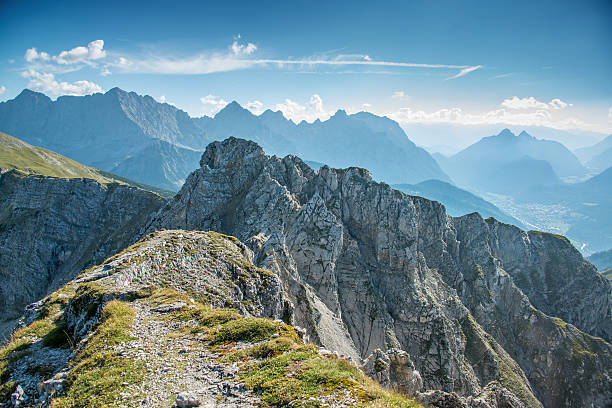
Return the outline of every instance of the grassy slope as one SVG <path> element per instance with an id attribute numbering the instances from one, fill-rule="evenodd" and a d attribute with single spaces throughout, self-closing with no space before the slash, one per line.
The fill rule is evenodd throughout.
<path id="1" fill-rule="evenodd" d="M 17 169 L 30 173 L 63 178 L 88 178 L 96 180 L 102 184 L 117 183 L 126 184 L 146 190 L 152 191 L 165 197 L 171 197 L 176 193 L 143 184 L 106 172 L 87 166 L 52 151 L 31 145 L 4 133 L 0 132 L 0 169 L 7 170 Z"/>

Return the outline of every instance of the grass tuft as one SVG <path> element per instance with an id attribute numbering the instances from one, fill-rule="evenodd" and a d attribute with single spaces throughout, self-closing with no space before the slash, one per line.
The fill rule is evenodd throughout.
<path id="1" fill-rule="evenodd" d="M 113 348 L 115 346 L 134 339 L 129 334 L 129 328 L 135 316 L 135 312 L 127 303 L 112 299 L 102 310 L 100 322 L 93 335 L 86 345 L 77 355 L 74 361 L 65 393 L 60 397 L 53 400 L 51 406 L 55 408 L 98 407 L 116 407 L 124 405 L 120 394 L 130 385 L 139 383 L 143 380 L 145 370 L 143 364 L 117 355 Z"/>

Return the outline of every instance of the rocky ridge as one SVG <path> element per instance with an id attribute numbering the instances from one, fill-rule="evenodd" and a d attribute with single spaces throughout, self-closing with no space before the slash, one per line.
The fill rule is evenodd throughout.
<path id="1" fill-rule="evenodd" d="M 147 218 L 161 207 L 166 200 L 156 194 L 122 184 L 112 183 L 104 185 L 94 180 L 82 178 L 68 179 L 25 174 L 16 169 L 0 175 L 0 305 L 1 327 L 0 336 L 4 336 L 14 320 L 21 316 L 26 305 L 41 298 L 71 279 L 83 268 L 100 262 L 134 242 L 138 237 L 138 232 Z"/>
<path id="2" fill-rule="evenodd" d="M 292 323 L 306 328 L 309 339 L 353 358 L 364 358 L 378 350 L 406 350 L 427 387 L 467 395 L 478 394 L 488 382 L 498 380 L 528 406 L 600 406 L 610 404 L 612 357 L 610 320 L 612 315 L 608 285 L 564 238 L 523 230 L 475 215 L 454 218 L 447 216 L 440 203 L 406 195 L 373 181 L 367 170 L 356 168 L 340 170 L 323 167 L 316 173 L 295 156 L 269 157 L 255 143 L 232 138 L 209 145 L 200 162 L 201 168 L 191 174 L 182 190 L 158 212 L 146 230 L 173 228 L 218 231 L 235 236 L 255 251 L 255 264 L 273 271 L 282 280 L 283 292 L 294 308 Z"/>
<path id="3" fill-rule="evenodd" d="M 56 292 L 30 307 L 8 346 L 0 350 L 0 405 L 14 407 L 94 407 L 105 406 L 128 407 L 248 407 L 252 406 L 341 407 L 354 406 L 416 408 L 422 406 L 416 401 L 383 389 L 365 376 L 357 366 L 328 351 L 303 343 L 295 329 L 278 320 L 255 318 L 252 314 L 267 315 L 272 318 L 283 314 L 283 297 L 279 277 L 251 264 L 252 252 L 234 238 L 212 232 L 162 231 L 150 235 L 100 265 L 87 270 Z M 214 305 L 233 306 L 237 309 L 220 308 Z"/>

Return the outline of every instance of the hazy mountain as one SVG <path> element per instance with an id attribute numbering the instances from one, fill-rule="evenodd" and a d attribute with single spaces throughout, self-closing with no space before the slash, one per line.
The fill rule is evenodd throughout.
<path id="1" fill-rule="evenodd" d="M 283 116 L 281 112 L 266 111 L 258 117 L 235 102 L 231 102 L 212 118 L 201 118 L 195 119 L 211 139 L 220 140 L 233 136 L 255 141 L 272 154 L 282 156 L 293 154 L 336 167 L 358 166 L 368 168 L 376 179 L 391 183 L 409 182 L 414 183 L 430 179 L 450 180 L 428 152 L 413 143 L 399 125 L 393 120 L 364 112 L 349 115 L 341 109 L 327 121 L 316 120 L 312 123 L 302 122 L 297 125 Z"/>
<path id="2" fill-rule="evenodd" d="M 111 169 L 111 172 L 122 175 L 137 175 L 139 180 L 144 183 L 175 191 L 183 184 L 188 174 L 199 165 L 199 160 L 203 152 L 180 147 L 156 138 L 143 149 L 135 154 L 125 159 Z"/>
<path id="3" fill-rule="evenodd" d="M 497 135 L 485 138 L 454 155 L 446 159 L 440 155 L 436 156 L 441 166 L 458 184 L 482 191 L 513 192 L 518 188 L 557 182 L 556 175 L 563 177 L 582 177 L 588 172 L 573 154 L 561 144 L 553 141 L 536 139 L 524 131 L 517 136 L 507 129 L 505 129 Z M 545 161 L 550 164 L 550 168 L 545 164 L 540 161 Z"/>
<path id="4" fill-rule="evenodd" d="M 141 96 L 114 88 L 104 94 L 97 94 L 81 97 L 63 96 L 54 101 L 43 94 L 25 90 L 16 98 L 0 104 L 0 129 L 27 142 L 58 152 L 82 163 L 108 171 L 116 171 L 119 175 L 143 182 L 154 181 L 155 186 L 168 189 L 177 190 L 197 161 L 189 163 L 186 170 L 182 160 L 187 156 L 200 156 L 192 150 L 198 146 L 203 148 L 208 142 L 202 129 L 184 112 L 170 105 L 159 103 L 149 96 Z M 135 167 L 130 163 L 123 163 L 127 160 L 133 161 L 144 155 L 149 158 L 168 158 L 168 146 L 158 140 L 175 145 L 176 156 L 156 164 L 165 169 L 166 176 L 162 179 L 137 171 L 131 171 Z"/>
<path id="5" fill-rule="evenodd" d="M 594 265 L 596 266 L 599 271 L 604 271 L 612 268 L 612 249 L 595 253 L 588 257 L 586 259 Z"/>
<path id="6" fill-rule="evenodd" d="M 43 94 L 26 89 L 14 99 L 0 104 L 0 129 L 27 142 L 50 149 L 88 165 L 126 177 L 167 189 L 178 190 L 191 170 L 197 167 L 202 150 L 209 142 L 236 136 L 256 141 L 271 153 L 281 156 L 294 154 L 337 167 L 355 166 L 368 167 L 376 178 L 391 183 L 414 183 L 430 179 L 450 180 L 428 153 L 411 142 L 397 123 L 389 119 L 366 113 L 348 115 L 343 111 L 339 111 L 327 121 L 295 124 L 278 112 L 267 111 L 258 117 L 235 102 L 230 103 L 213 117 L 192 118 L 185 112 L 171 105 L 157 102 L 153 98 L 114 88 L 104 94 L 97 94 L 81 97 L 63 96 L 54 101 Z"/>
<path id="7" fill-rule="evenodd" d="M 415 143 L 426 148 L 429 152 L 439 152 L 449 155 L 454 154 L 474 143 L 478 142 L 483 135 L 490 135 L 497 134 L 500 130 L 502 124 L 475 125 L 440 123 L 402 123 L 402 127 Z M 518 126 L 506 125 L 510 130 L 517 134 L 524 131 L 539 138 L 558 142 L 572 150 L 590 146 L 605 138 L 607 134 L 580 130 L 565 131 L 541 126 Z"/>
<path id="8" fill-rule="evenodd" d="M 574 151 L 575 155 L 582 161 L 585 163 L 589 161 L 594 157 L 604 152 L 612 147 L 612 135 L 609 135 L 604 139 L 590 146 L 576 149 Z"/>
<path id="9" fill-rule="evenodd" d="M 460 216 L 471 213 L 477 212 L 484 218 L 493 217 L 498 220 L 507 223 L 513 224 L 522 228 L 526 228 L 519 220 L 507 214 L 491 203 L 476 195 L 445 182 L 437 180 L 429 180 L 415 185 L 405 184 L 398 184 L 391 186 L 407 194 L 419 196 L 442 203 L 445 207 L 447 213 L 452 216 Z"/>
<path id="10" fill-rule="evenodd" d="M 602 170 L 612 166 L 612 146 L 606 150 L 596 155 L 589 160 L 586 164 L 588 168 L 596 170 Z"/>

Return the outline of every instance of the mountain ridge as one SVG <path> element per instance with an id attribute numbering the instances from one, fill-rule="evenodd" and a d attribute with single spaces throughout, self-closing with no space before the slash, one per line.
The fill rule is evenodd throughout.
<path id="1" fill-rule="evenodd" d="M 449 180 L 432 157 L 424 150 L 413 144 L 398 124 L 386 118 L 378 118 L 365 113 L 349 115 L 338 112 L 327 121 L 303 122 L 297 124 L 270 111 L 257 117 L 234 101 L 212 117 L 191 118 L 187 113 L 171 105 L 157 102 L 151 97 L 114 88 L 103 94 L 99 93 L 86 96 L 62 96 L 53 101 L 43 94 L 25 90 L 14 99 L 0 103 L 0 130 L 33 144 L 58 152 L 88 165 L 161 188 L 178 190 L 191 170 L 197 167 L 197 157 L 212 140 L 222 140 L 230 136 L 238 136 L 256 141 L 271 153 L 281 155 L 294 154 L 338 167 L 353 165 L 370 168 L 376 178 L 390 182 L 417 182 L 433 178 Z M 155 163 L 166 170 L 155 178 L 151 178 L 141 165 L 134 165 L 134 161 L 142 163 Z"/>

